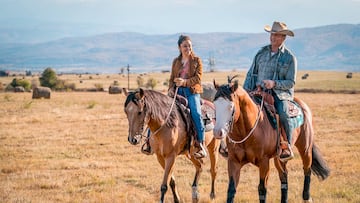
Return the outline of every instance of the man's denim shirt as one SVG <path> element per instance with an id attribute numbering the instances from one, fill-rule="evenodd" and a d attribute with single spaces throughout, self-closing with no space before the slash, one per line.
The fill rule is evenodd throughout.
<path id="1" fill-rule="evenodd" d="M 259 51 L 254 58 L 253 62 L 246 76 L 243 86 L 245 90 L 250 91 L 255 90 L 257 85 L 258 76 L 268 77 L 270 78 L 261 78 L 261 80 L 266 79 L 274 80 L 276 84 L 273 90 L 280 100 L 292 100 L 294 96 L 294 87 L 296 79 L 297 67 L 297 61 L 295 56 L 283 44 L 275 55 L 271 56 L 271 45 L 263 47 Z M 269 76 L 269 69 L 273 72 Z M 276 57 L 274 62 L 274 57 Z"/>

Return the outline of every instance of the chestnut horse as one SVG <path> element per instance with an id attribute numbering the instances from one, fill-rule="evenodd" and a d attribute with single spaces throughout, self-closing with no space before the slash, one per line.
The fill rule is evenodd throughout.
<path id="1" fill-rule="evenodd" d="M 139 89 L 138 91 L 130 92 L 124 91 L 127 97 L 124 108 L 129 124 L 128 141 L 135 146 L 141 142 L 144 132 L 145 126 L 149 127 L 151 133 L 149 142 L 153 152 L 155 153 L 158 161 L 164 170 L 164 173 L 161 185 L 161 195 L 160 202 L 164 202 L 164 197 L 169 185 L 169 183 L 173 194 L 174 202 L 180 202 L 180 200 L 173 175 L 174 165 L 176 157 L 180 155 L 184 155 L 191 160 L 196 169 L 196 171 L 192 186 L 192 196 L 193 202 L 199 201 L 198 183 L 203 165 L 203 160 L 195 158 L 193 154 L 194 148 L 190 142 L 191 135 L 188 135 L 187 127 L 188 125 L 181 114 L 185 110 L 177 106 L 173 98 L 156 91 Z M 215 199 L 215 180 L 217 173 L 217 165 L 220 140 L 213 137 L 212 131 L 205 132 L 205 141 L 210 159 L 211 165 L 211 189 L 210 198 Z"/>
<path id="2" fill-rule="evenodd" d="M 275 166 L 278 171 L 279 178 L 281 183 L 281 202 L 288 202 L 288 171 L 286 167 L 286 162 L 281 162 L 278 156 L 279 152 L 279 135 L 276 130 L 272 127 L 267 115 L 263 108 L 263 105 L 257 105 L 248 93 L 241 87 L 239 87 L 238 82 L 232 83 L 230 79 L 229 84 L 218 86 L 214 81 L 217 91 L 214 101 L 216 112 L 216 124 L 213 131 L 216 138 L 221 139 L 227 135 L 228 159 L 228 172 L 229 180 L 227 196 L 227 202 L 233 202 L 240 177 L 240 171 L 243 166 L 248 163 L 252 163 L 259 168 L 260 182 L 258 186 L 259 202 L 266 202 L 267 183 L 269 174 L 269 160 L 274 157 Z M 301 157 L 303 165 L 304 177 L 304 181 L 302 197 L 305 202 L 313 202 L 310 193 L 310 177 L 312 171 L 321 180 L 326 179 L 329 175 L 330 171 L 320 152 L 314 142 L 314 132 L 312 124 L 312 115 L 310 109 L 304 102 L 297 98 L 294 99 L 302 108 L 304 115 L 304 123 L 294 130 L 292 144 L 296 146 Z"/>

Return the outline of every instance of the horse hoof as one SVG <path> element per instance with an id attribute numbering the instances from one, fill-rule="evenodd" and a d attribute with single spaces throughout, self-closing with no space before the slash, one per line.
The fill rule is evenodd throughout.
<path id="1" fill-rule="evenodd" d="M 210 199 L 213 200 L 215 199 L 215 194 L 214 193 L 210 193 Z"/>
<path id="2" fill-rule="evenodd" d="M 192 201 L 193 203 L 197 203 L 199 201 L 200 195 L 198 191 L 197 192 L 197 188 L 198 187 L 194 186 L 192 188 Z"/>
<path id="3" fill-rule="evenodd" d="M 311 197 L 307 200 L 302 201 L 305 203 L 313 203 L 313 201 Z"/>

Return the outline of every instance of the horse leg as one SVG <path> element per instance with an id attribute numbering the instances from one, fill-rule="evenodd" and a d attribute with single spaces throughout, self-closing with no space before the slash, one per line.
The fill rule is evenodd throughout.
<path id="1" fill-rule="evenodd" d="M 310 149 L 304 150 L 298 150 L 302 159 L 303 164 L 304 178 L 303 192 L 302 195 L 304 202 L 312 202 L 312 199 L 310 195 L 310 191 L 311 173 L 312 155 L 312 147 L 308 148 Z M 300 146 L 298 149 L 305 149 L 305 148 Z"/>
<path id="2" fill-rule="evenodd" d="M 215 181 L 217 174 L 217 164 L 219 156 L 217 155 L 219 155 L 218 151 L 220 146 L 220 141 L 215 139 L 213 139 L 213 140 L 208 146 L 209 155 L 211 167 L 210 169 L 212 181 L 211 179 L 211 188 L 210 199 L 213 200 L 215 199 Z"/>
<path id="3" fill-rule="evenodd" d="M 194 159 L 196 158 L 192 157 L 191 160 L 196 169 L 196 171 L 192 186 L 192 202 L 196 203 L 197 202 L 199 201 L 200 197 L 200 193 L 198 191 L 198 183 L 202 170 L 202 160 Z"/>
<path id="4" fill-rule="evenodd" d="M 286 161 L 285 163 L 280 161 L 278 158 L 274 158 L 274 164 L 278 172 L 279 177 L 281 184 L 281 203 L 287 203 L 288 201 L 288 172 L 286 166 Z"/>
<path id="5" fill-rule="evenodd" d="M 174 202 L 179 203 L 177 202 L 181 202 L 180 201 L 177 189 L 176 190 L 176 185 L 174 177 L 172 175 L 170 182 L 170 186 L 173 194 L 174 200 Z"/>
<path id="6" fill-rule="evenodd" d="M 229 181 L 227 195 L 227 203 L 232 203 L 234 202 L 234 198 L 236 193 L 236 189 L 238 185 L 240 177 L 240 171 L 243 164 L 242 164 L 236 160 L 232 160 L 230 156 L 229 155 L 228 163 L 228 167 Z"/>
<path id="7" fill-rule="evenodd" d="M 164 201 L 165 195 L 167 191 L 168 187 L 169 180 L 170 178 L 170 185 L 173 192 L 174 200 L 175 203 L 180 202 L 180 200 L 177 191 L 176 192 L 175 182 L 174 178 L 171 175 L 175 160 L 175 156 L 171 156 L 165 159 L 165 158 L 160 155 L 157 155 L 157 158 L 160 164 L 163 168 L 164 170 L 164 174 L 163 179 L 160 190 L 161 192 L 160 202 L 163 203 Z"/>
<path id="8" fill-rule="evenodd" d="M 258 189 L 259 199 L 260 203 L 264 203 L 266 202 L 267 184 L 268 179 L 269 175 L 269 159 L 265 158 L 264 158 L 259 165 L 260 181 L 259 186 L 258 184 Z"/>

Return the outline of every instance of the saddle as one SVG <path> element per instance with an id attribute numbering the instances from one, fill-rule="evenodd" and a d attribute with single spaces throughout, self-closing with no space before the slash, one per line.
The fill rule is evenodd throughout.
<path id="1" fill-rule="evenodd" d="M 274 99 L 271 93 L 267 92 L 261 91 L 261 88 L 256 90 L 248 93 L 259 106 L 261 103 L 262 98 L 264 101 L 263 106 L 269 120 L 272 126 L 275 130 L 277 130 L 279 138 L 280 139 L 278 144 L 282 148 L 287 148 L 287 139 L 285 131 L 279 121 L 279 116 L 276 111 L 276 109 L 274 105 Z M 301 107 L 294 101 L 288 101 L 288 112 L 289 116 L 291 119 L 291 125 L 292 125 L 296 128 L 303 124 L 303 113 Z"/>
<path id="2" fill-rule="evenodd" d="M 194 123 L 192 118 L 190 114 L 190 110 L 188 106 L 188 102 L 186 98 L 182 96 L 178 95 L 176 97 L 176 105 L 178 109 L 183 120 L 185 121 L 187 134 L 193 136 L 188 136 L 187 143 L 181 153 L 185 151 L 189 151 L 190 153 L 190 149 L 192 145 L 197 145 L 196 140 L 197 133 L 196 132 Z M 215 116 L 215 109 L 214 105 L 210 102 L 206 100 L 201 100 L 201 107 L 202 117 L 204 124 L 205 128 L 205 132 L 207 132 L 213 129 L 214 128 Z M 195 142 L 194 144 L 192 144 L 194 140 Z"/>
<path id="3" fill-rule="evenodd" d="M 215 118 L 215 106 L 209 101 L 202 99 L 201 100 L 201 113 L 202 113 L 201 117 L 202 117 L 205 128 L 205 132 L 207 132 L 213 130 L 214 126 Z M 188 102 L 186 98 L 180 95 L 177 95 L 176 97 L 176 101 L 177 105 L 181 105 L 180 109 L 185 110 L 180 112 L 185 113 L 188 115 L 183 115 L 183 119 L 188 123 L 192 125 L 194 125 L 190 115 L 190 110 L 188 106 Z"/>
<path id="4" fill-rule="evenodd" d="M 261 104 L 261 100 L 263 99 L 264 101 L 264 105 L 263 105 L 266 112 L 269 120 L 272 125 L 272 126 L 275 130 L 277 127 L 277 123 L 276 118 L 278 115 L 275 108 L 274 103 L 274 99 L 271 93 L 262 91 L 258 89 L 257 90 L 250 92 L 249 93 L 249 94 L 257 104 Z M 304 116 L 301 108 L 295 101 L 290 101 L 289 99 L 288 104 L 288 113 L 290 118 L 295 118 L 300 116 Z M 301 125 L 296 125 L 296 123 L 293 124 L 296 126 L 300 126 Z M 299 119 L 295 119 L 294 123 L 295 122 Z"/>

